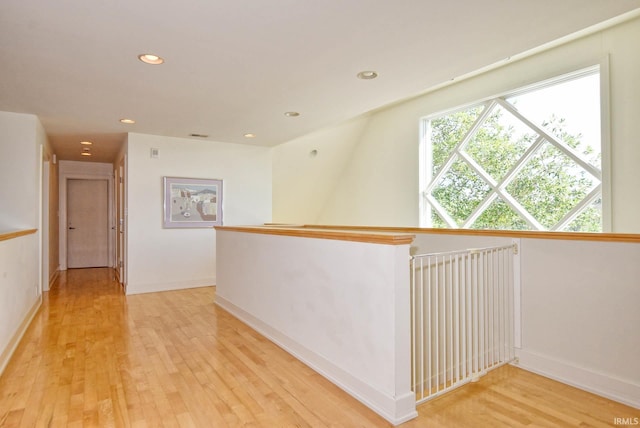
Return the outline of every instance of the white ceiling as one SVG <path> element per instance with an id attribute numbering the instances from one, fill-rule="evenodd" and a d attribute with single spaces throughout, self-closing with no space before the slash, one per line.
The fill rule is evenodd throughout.
<path id="1" fill-rule="evenodd" d="M 324 0 L 320 1 L 302 0 L 123 0 L 101 1 L 75 0 L 0 0 L 0 110 L 38 115 L 60 159 L 80 159 L 80 139 L 94 141 L 92 161 L 111 161 L 127 131 L 188 138 L 191 133 L 208 134 L 208 140 L 272 146 L 426 91 L 431 87 L 639 8 L 640 0 Z M 140 53 L 154 53 L 167 59 L 164 65 L 150 66 L 137 60 Z M 368 82 L 354 77 L 361 70 L 376 70 L 380 77 Z M 123 116 L 137 120 L 133 126 L 119 123 Z M 298 118 L 285 118 L 284 111 L 300 111 Z M 245 139 L 244 133 L 256 133 L 255 139 Z"/>

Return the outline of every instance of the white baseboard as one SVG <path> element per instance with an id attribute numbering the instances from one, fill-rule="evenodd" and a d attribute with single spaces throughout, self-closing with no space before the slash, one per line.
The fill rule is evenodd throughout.
<path id="1" fill-rule="evenodd" d="M 197 279 L 157 283 L 152 283 L 140 284 L 129 281 L 126 285 L 126 294 L 128 295 L 167 291 L 212 286 L 216 285 L 216 279 L 214 276 L 213 278 Z"/>
<path id="2" fill-rule="evenodd" d="M 516 365 L 524 369 L 584 390 L 624 404 L 632 407 L 640 409 L 640 385 L 629 381 L 582 367 L 577 367 L 567 362 L 554 359 L 550 357 L 524 350 L 517 350 L 516 354 L 519 360 Z"/>
<path id="3" fill-rule="evenodd" d="M 3 373 L 17 347 L 39 309 L 42 304 L 42 295 L 40 295 L 38 299 L 26 314 L 22 322 L 8 343 L 5 349 L 0 354 L 0 375 Z"/>
<path id="4" fill-rule="evenodd" d="M 397 425 L 417 417 L 415 394 L 411 392 L 398 397 L 386 395 L 330 362 L 317 353 L 307 348 L 258 319 L 219 295 L 216 295 L 215 303 L 257 331 L 320 374 L 364 404 L 391 423 Z"/>

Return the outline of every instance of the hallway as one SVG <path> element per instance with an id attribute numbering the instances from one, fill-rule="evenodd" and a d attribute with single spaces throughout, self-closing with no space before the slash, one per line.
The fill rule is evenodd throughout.
<path id="1" fill-rule="evenodd" d="M 323 426 L 339 421 L 346 426 L 387 426 L 386 422 L 325 379 L 214 305 L 214 287 L 209 287 L 170 292 L 124 296 L 110 268 L 67 270 L 46 296 L 41 308 L 0 380 L 0 427 L 65 426 L 149 426 L 237 427 L 248 423 L 253 426 Z"/>
<path id="2" fill-rule="evenodd" d="M 388 427 L 388 423 L 328 381 L 215 305 L 213 287 L 124 296 L 110 268 L 68 270 L 63 272 L 51 291 L 46 293 L 43 304 L 0 380 L 0 427 L 109 427 L 150 427 L 169 426 L 192 427 L 317 427 L 330 426 L 353 427 Z M 510 366 L 489 374 L 480 381 L 419 407 L 419 418 L 402 425 L 406 427 L 527 426 L 613 426 L 614 417 L 627 418 L 640 416 L 639 411 Z"/>

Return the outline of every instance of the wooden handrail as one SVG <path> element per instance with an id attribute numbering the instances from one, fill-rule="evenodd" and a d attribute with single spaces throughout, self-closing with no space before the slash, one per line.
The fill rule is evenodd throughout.
<path id="1" fill-rule="evenodd" d="M 0 232 L 0 241 L 8 240 L 35 233 L 37 232 L 37 229 L 24 229 L 26 230 L 22 230 L 7 232 Z"/>
<path id="2" fill-rule="evenodd" d="M 324 225 L 303 225 L 303 228 L 358 231 L 385 232 L 420 234 L 424 233 L 431 234 L 470 235 L 538 239 L 576 240 L 585 241 L 620 242 L 633 243 L 640 243 L 640 234 L 604 233 L 566 232 L 534 231 L 500 230 L 453 229 L 435 228 L 390 227 L 366 226 Z"/>
<path id="3" fill-rule="evenodd" d="M 345 229 L 339 230 L 329 230 L 329 228 L 320 228 L 316 231 L 313 227 L 301 226 L 270 225 L 268 226 L 218 226 L 214 228 L 217 230 L 230 231 L 261 234 L 326 239 L 392 245 L 397 245 L 410 244 L 416 236 L 413 234 L 392 232 L 386 231 L 371 231 L 349 230 Z"/>
<path id="4" fill-rule="evenodd" d="M 434 234 L 484 236 L 520 238 L 611 242 L 630 243 L 640 243 L 640 234 L 604 233 L 532 231 L 504 230 L 449 229 L 437 228 L 394 227 L 372 226 L 322 225 L 300 224 L 287 224 L 269 223 L 264 226 L 228 227 L 219 227 L 224 230 L 237 229 L 244 232 L 294 236 L 301 236 L 354 241 L 393 244 L 398 245 L 412 242 L 416 234 Z"/>

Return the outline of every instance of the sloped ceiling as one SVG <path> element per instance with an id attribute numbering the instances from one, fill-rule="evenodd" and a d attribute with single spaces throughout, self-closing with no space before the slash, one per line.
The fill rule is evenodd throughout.
<path id="1" fill-rule="evenodd" d="M 0 110 L 38 115 L 60 159 L 80 159 L 79 140 L 93 140 L 94 161 L 111 161 L 127 131 L 187 138 L 192 134 L 203 134 L 216 141 L 273 146 L 408 97 L 425 92 L 428 88 L 640 8 L 640 0 L 454 0 L 450 1 L 418 0 L 381 1 L 347 0 L 274 0 L 268 1 L 244 0 L 119 0 L 98 2 L 83 0 L 1 0 L 0 5 Z M 164 65 L 146 65 L 136 58 L 141 53 L 153 53 L 166 58 Z M 357 72 L 375 69 L 380 77 L 368 81 L 356 79 Z M 118 122 L 124 117 L 137 120 L 132 126 Z M 283 114 L 290 110 L 301 114 L 293 119 Z M 244 138 L 245 133 L 254 133 L 256 138 Z"/>

